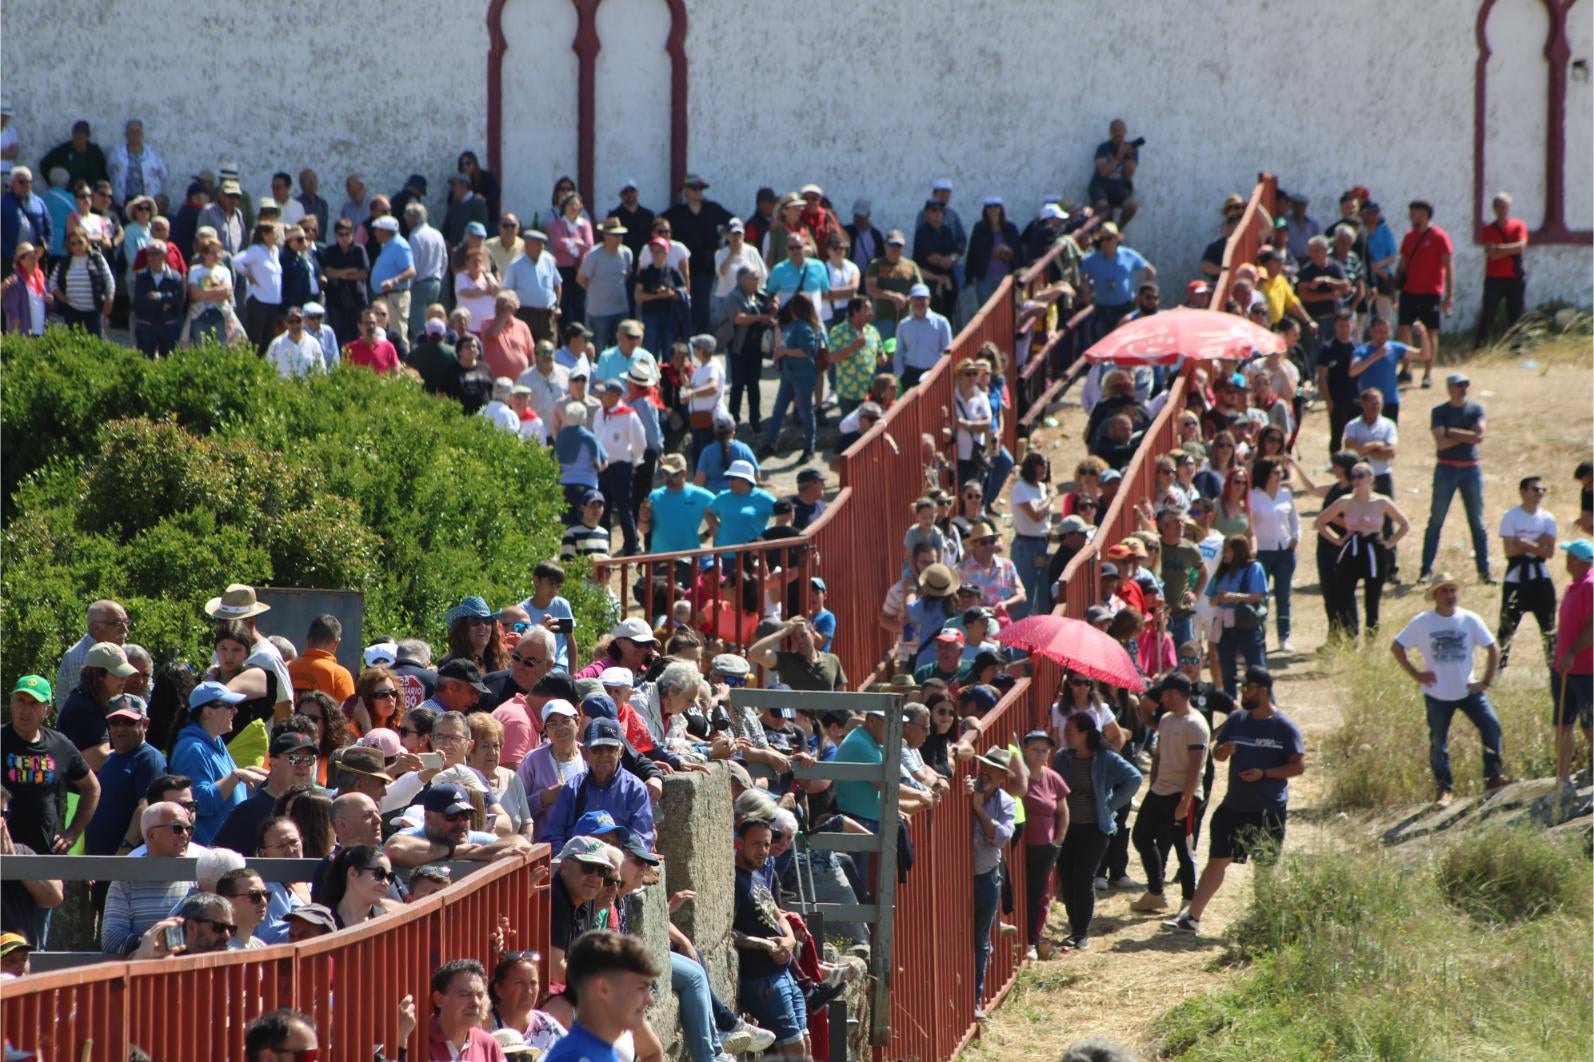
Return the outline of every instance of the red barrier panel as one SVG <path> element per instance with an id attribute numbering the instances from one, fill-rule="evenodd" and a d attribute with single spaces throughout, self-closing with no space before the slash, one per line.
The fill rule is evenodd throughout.
<path id="1" fill-rule="evenodd" d="M 242 1057 L 247 1022 L 276 1007 L 291 1006 L 310 1014 L 319 1029 L 322 1058 L 367 1062 L 375 1044 L 383 1044 L 390 1058 L 398 1053 L 397 1005 L 404 994 L 414 995 L 421 1024 L 407 1046 L 411 1058 L 422 1058 L 431 971 L 443 961 L 462 957 L 490 961 L 489 936 L 501 915 L 510 919 L 510 948 L 549 952 L 548 847 L 539 844 L 527 860 L 504 860 L 392 915 L 300 944 L 152 961 L 113 961 L 0 983 L 0 1014 L 8 1041 L 45 1059 L 120 1059 L 135 1044 L 156 1059 L 234 1059 Z"/>

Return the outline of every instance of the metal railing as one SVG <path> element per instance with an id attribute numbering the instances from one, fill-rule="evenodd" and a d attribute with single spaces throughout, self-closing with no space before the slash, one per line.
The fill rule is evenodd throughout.
<path id="1" fill-rule="evenodd" d="M 527 856 L 494 862 L 440 892 L 405 906 L 401 911 L 303 943 L 147 961 L 114 960 L 52 973 L 37 974 L 0 984 L 0 1017 L 10 1043 L 48 1059 L 121 1059 L 134 1044 L 156 1059 L 242 1059 L 245 1027 L 256 1015 L 290 1005 L 311 1015 L 319 1031 L 323 1058 L 366 1062 L 380 1043 L 391 1058 L 404 1045 L 412 1058 L 424 1058 L 425 1016 L 429 1008 L 430 972 L 443 961 L 465 957 L 491 963 L 490 935 L 503 915 L 514 932 L 510 947 L 548 953 L 550 852 L 540 844 Z M 407 1045 L 398 1042 L 398 1003 L 406 994 L 415 997 L 421 1023 Z"/>

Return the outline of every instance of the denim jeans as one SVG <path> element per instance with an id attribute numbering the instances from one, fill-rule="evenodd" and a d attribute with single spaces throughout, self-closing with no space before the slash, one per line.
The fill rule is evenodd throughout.
<path id="1" fill-rule="evenodd" d="M 1195 640 L 1195 620 L 1194 613 L 1176 616 L 1170 615 L 1167 621 L 1167 629 L 1174 643 L 1176 651 L 1179 647 Z"/>
<path id="2" fill-rule="evenodd" d="M 775 1033 L 777 1046 L 786 1046 L 800 1041 L 807 1027 L 807 1003 L 800 988 L 789 970 L 783 969 L 779 973 L 763 977 L 750 977 L 744 974 L 740 978 L 739 1003 L 742 1010 L 752 1015 L 757 1025 Z"/>
<path id="3" fill-rule="evenodd" d="M 410 308 L 407 325 L 409 337 L 420 337 L 424 335 L 427 306 L 440 301 L 442 282 L 440 278 L 417 280 L 412 283 Z"/>
<path id="4" fill-rule="evenodd" d="M 1459 700 L 1442 700 L 1425 695 L 1430 741 L 1429 759 L 1438 789 L 1447 790 L 1454 788 L 1448 749 L 1449 728 L 1454 714 L 1458 709 L 1477 727 L 1482 746 L 1483 774 L 1486 782 L 1500 776 L 1502 768 L 1501 745 L 1502 728 L 1499 720 L 1485 695 L 1477 692 Z"/>
<path id="5" fill-rule="evenodd" d="M 984 484 L 985 497 L 992 500 L 999 498 L 1002 490 L 1015 465 L 1011 452 L 1003 446 L 998 448 L 997 453 L 991 457 L 990 466 L 985 475 Z"/>
<path id="6" fill-rule="evenodd" d="M 615 344 L 617 331 L 620 322 L 626 318 L 626 313 L 604 315 L 588 314 L 585 324 L 593 332 L 592 343 L 600 352 Z"/>
<path id="7" fill-rule="evenodd" d="M 1488 537 L 1483 521 L 1483 480 L 1481 466 L 1459 467 L 1440 464 L 1435 466 L 1430 514 L 1424 540 L 1420 573 L 1431 573 L 1443 528 L 1453 496 L 1460 490 L 1471 534 L 1477 571 L 1486 578 L 1489 574 Z"/>
<path id="8" fill-rule="evenodd" d="M 1028 615 L 1042 615 L 1051 612 L 1050 589 L 1051 581 L 1046 577 L 1048 570 L 1048 540 L 1042 536 L 1015 535 L 1011 549 L 1011 558 L 1028 598 L 1027 603 L 1011 610 L 1011 618 L 1015 620 Z"/>
<path id="9" fill-rule="evenodd" d="M 190 325 L 190 342 L 196 346 L 211 340 L 220 343 L 225 343 L 225 317 L 219 309 L 207 309 L 196 315 Z"/>
<path id="10" fill-rule="evenodd" d="M 976 1006 L 982 1003 L 989 958 L 993 948 L 992 935 L 1001 889 L 1001 874 L 999 866 L 983 874 L 975 874 L 973 882 L 974 939 L 975 943 L 975 994 Z"/>
<path id="11" fill-rule="evenodd" d="M 803 450 L 815 449 L 816 427 L 813 398 L 813 380 L 811 376 L 781 374 L 772 413 L 768 420 L 764 443 L 772 448 L 777 447 L 787 408 L 795 400 L 798 418 L 803 434 Z"/>
<path id="12" fill-rule="evenodd" d="M 688 1056 L 694 1062 L 712 1062 L 720 1053 L 720 1044 L 713 1013 L 710 990 L 704 967 L 683 955 L 671 951 L 671 987 L 678 997 L 680 1018 Z"/>
<path id="13" fill-rule="evenodd" d="M 1229 628 L 1223 630 L 1218 646 L 1224 689 L 1230 696 L 1238 696 L 1237 668 L 1238 658 L 1243 655 L 1247 665 L 1266 667 L 1264 643 L 1264 631 L 1260 628 L 1249 630 Z"/>
<path id="14" fill-rule="evenodd" d="M 713 321 L 718 320 L 717 309 L 713 293 L 718 278 L 714 270 L 704 263 L 705 267 L 695 271 L 690 283 L 691 308 L 690 306 L 691 328 L 694 333 L 708 333 L 711 329 Z M 650 348 L 662 359 L 668 356 L 668 350 L 661 351 L 657 348 Z"/>
<path id="15" fill-rule="evenodd" d="M 1297 562 L 1295 551 L 1290 549 L 1258 550 L 1256 559 L 1272 582 L 1275 601 L 1275 615 L 1277 632 L 1280 643 L 1290 638 L 1291 630 L 1291 586 Z"/>
<path id="16" fill-rule="evenodd" d="M 649 313 L 642 316 L 642 322 L 644 326 L 644 345 L 648 351 L 658 352 L 657 356 L 667 360 L 673 342 L 681 337 L 675 335 L 675 323 L 673 311 L 660 313 Z"/>

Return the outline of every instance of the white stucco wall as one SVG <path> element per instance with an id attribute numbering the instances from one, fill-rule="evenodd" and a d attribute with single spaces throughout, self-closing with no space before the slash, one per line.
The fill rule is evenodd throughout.
<path id="1" fill-rule="evenodd" d="M 744 213 L 761 183 L 785 190 L 818 180 L 843 212 L 858 195 L 873 198 L 877 224 L 907 226 L 935 177 L 957 181 L 954 203 L 972 223 L 983 195 L 1001 194 L 1021 224 L 1050 196 L 1083 199 L 1094 146 L 1117 115 L 1148 140 L 1137 181 L 1144 209 L 1129 236 L 1174 281 L 1190 276 L 1226 193 L 1248 191 L 1262 168 L 1314 196 L 1312 215 L 1326 222 L 1341 189 L 1366 183 L 1403 232 L 1405 201 L 1428 197 L 1457 244 L 1458 318 L 1470 318 L 1481 283 L 1481 256 L 1471 241 L 1475 0 L 1347 0 L 1333 5 L 1255 0 L 1195 9 L 1163 0 L 1121 0 L 1109 18 L 1082 0 L 935 0 L 903 6 L 812 0 L 801 7 L 743 0 L 689 0 L 689 167 L 714 183 L 711 196 Z M 341 5 L 237 6 L 223 18 L 195 18 L 175 0 L 76 0 L 60 1 L 6 0 L 0 8 L 0 73 L 24 138 L 24 157 L 34 160 L 86 116 L 107 148 L 135 113 L 180 177 L 236 157 L 252 194 L 267 186 L 270 171 L 314 165 L 335 205 L 344 173 L 359 168 L 388 193 L 413 169 L 430 177 L 435 208 L 459 149 L 485 150 L 485 0 L 353 0 Z M 570 0 L 507 0 L 503 125 L 505 204 L 527 216 L 545 205 L 554 177 L 576 170 L 574 15 Z M 667 206 L 669 65 L 661 50 L 669 22 L 665 0 L 604 0 L 598 9 L 596 213 L 608 209 L 623 178 L 637 179 L 649 206 Z M 1487 187 L 1511 189 L 1530 224 L 1542 216 L 1543 66 L 1513 74 L 1506 53 L 1541 61 L 1545 23 L 1540 0 L 1499 0 L 1493 13 Z M 1566 218 L 1576 228 L 1594 219 L 1594 113 L 1588 76 L 1568 79 Z M 1530 252 L 1530 297 L 1591 303 L 1589 247 L 1541 247 Z M 1571 17 L 1573 59 L 1594 59 L 1592 0 L 1578 0 Z M 1261 43 L 1276 38 L 1311 47 L 1311 64 L 1272 59 Z M 138 26 L 159 48 L 133 47 Z"/>

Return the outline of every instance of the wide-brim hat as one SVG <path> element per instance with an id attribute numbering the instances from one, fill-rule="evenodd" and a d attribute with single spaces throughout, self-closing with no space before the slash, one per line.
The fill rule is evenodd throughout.
<path id="1" fill-rule="evenodd" d="M 1007 773 L 1011 772 L 1012 768 L 1010 760 L 1011 756 L 1010 750 L 999 746 L 992 746 L 987 752 L 977 758 L 979 763 L 989 766 Z"/>
<path id="2" fill-rule="evenodd" d="M 240 620 L 258 615 L 270 610 L 271 606 L 258 600 L 254 588 L 244 584 L 230 584 L 223 594 L 208 601 L 205 607 L 206 614 L 212 618 L 220 620 Z"/>
<path id="3" fill-rule="evenodd" d="M 926 568 L 919 578 L 920 590 L 935 596 L 949 596 L 957 586 L 957 581 L 950 567 L 944 564 L 936 563 Z"/>
<path id="4" fill-rule="evenodd" d="M 1437 590 L 1447 586 L 1460 590 L 1460 583 L 1457 578 L 1445 572 L 1434 573 L 1431 582 L 1425 594 L 1426 598 L 1431 601 L 1435 599 Z"/>

